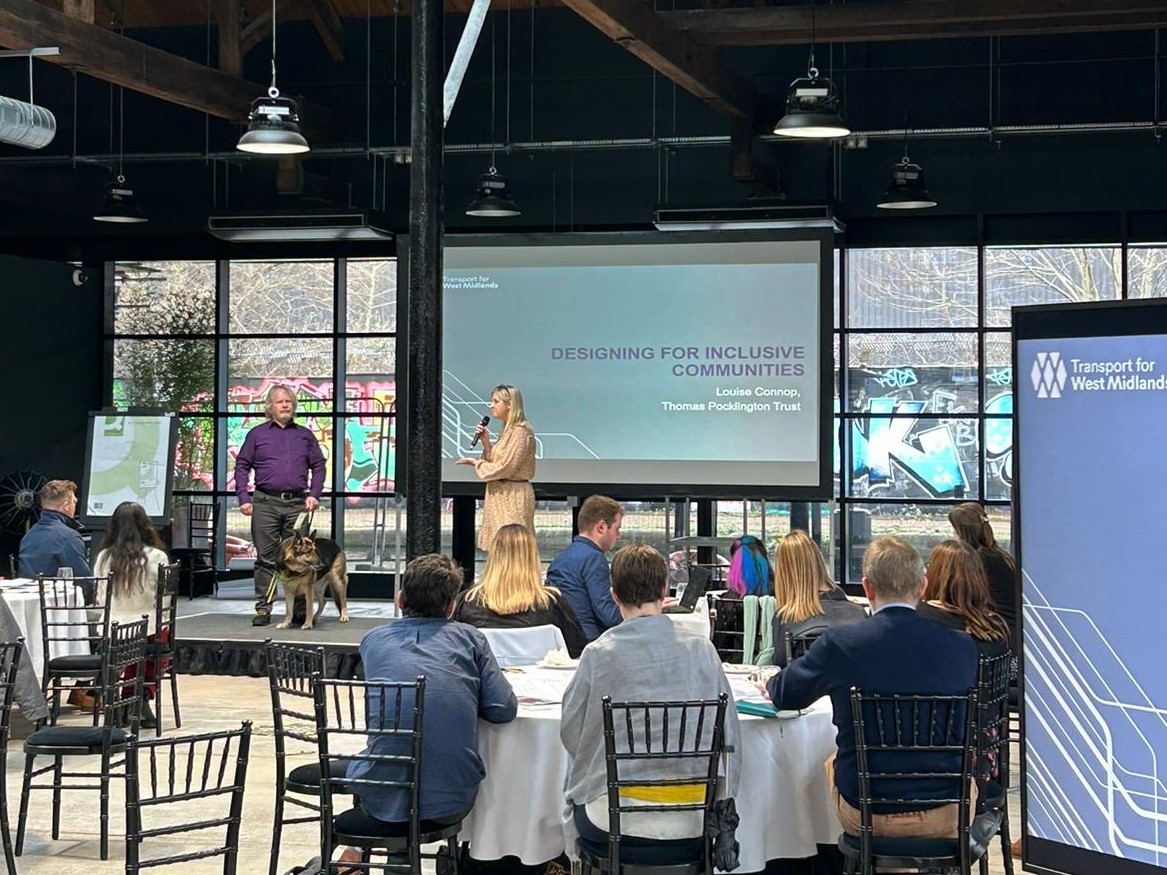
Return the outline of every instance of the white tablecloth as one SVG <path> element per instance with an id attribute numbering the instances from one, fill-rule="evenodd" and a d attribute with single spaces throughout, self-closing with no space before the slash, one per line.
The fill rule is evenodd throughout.
<path id="1" fill-rule="evenodd" d="M 708 607 L 706 601 L 702 598 L 696 603 L 693 613 L 672 613 L 666 614 L 673 622 L 679 626 L 692 629 L 705 638 L 710 638 L 710 623 L 708 615 Z"/>
<path id="2" fill-rule="evenodd" d="M 42 675 L 44 660 L 41 617 L 39 603 L 39 594 L 34 581 L 14 581 L 5 581 L 0 593 L 13 614 L 25 640 L 25 651 L 29 658 L 38 681 Z M 90 652 L 88 640 L 84 637 L 83 626 L 69 627 L 76 630 L 80 640 L 53 643 L 51 657 L 77 654 L 84 655 Z M 86 613 L 83 608 L 70 612 L 69 621 L 82 623 L 86 622 Z"/>
<path id="3" fill-rule="evenodd" d="M 841 830 L 832 809 L 822 763 L 835 751 L 831 704 L 826 698 L 800 716 L 789 719 L 770 719 L 741 715 L 743 770 L 736 800 L 740 821 L 736 836 L 741 845 L 741 872 L 760 871 L 770 859 L 810 857 L 816 853 L 816 844 L 834 844 Z M 459 838 L 469 842 L 472 858 L 493 861 L 507 855 L 517 856 L 527 865 L 552 859 L 564 850 L 564 787 L 568 757 L 559 740 L 560 706 L 549 706 L 521 706 L 516 721 L 505 725 L 479 723 L 479 751 L 488 772 Z M 526 668 L 547 681 L 566 683 L 571 673 Z"/>

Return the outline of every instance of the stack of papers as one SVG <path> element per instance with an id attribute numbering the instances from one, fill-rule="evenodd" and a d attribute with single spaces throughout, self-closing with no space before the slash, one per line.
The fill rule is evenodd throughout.
<path id="1" fill-rule="evenodd" d="M 550 705 L 561 704 L 566 686 L 565 679 L 561 681 L 558 677 L 550 678 L 533 673 L 508 671 L 505 675 L 521 704 L 528 705 Z"/>

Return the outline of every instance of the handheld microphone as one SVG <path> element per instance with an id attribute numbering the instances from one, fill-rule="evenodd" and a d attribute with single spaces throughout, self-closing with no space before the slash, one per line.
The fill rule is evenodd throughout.
<path id="1" fill-rule="evenodd" d="M 480 438 L 480 434 L 476 433 L 473 438 L 470 445 L 472 449 L 474 447 L 479 443 Z M 479 424 L 484 427 L 488 425 L 490 421 L 490 416 L 483 416 Z"/>

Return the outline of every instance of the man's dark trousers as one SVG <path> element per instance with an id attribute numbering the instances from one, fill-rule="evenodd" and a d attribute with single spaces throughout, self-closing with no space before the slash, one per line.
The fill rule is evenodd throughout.
<path id="1" fill-rule="evenodd" d="M 252 497 L 251 532 L 257 555 L 255 571 L 256 614 L 270 614 L 276 593 L 275 568 L 280 543 L 293 533 L 297 517 L 305 511 L 305 497 L 301 495 L 285 498 L 275 495 L 268 495 L 257 490 Z"/>

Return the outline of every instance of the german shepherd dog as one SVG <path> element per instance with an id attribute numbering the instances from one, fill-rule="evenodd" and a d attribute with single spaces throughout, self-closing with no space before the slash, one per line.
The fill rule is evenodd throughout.
<path id="1" fill-rule="evenodd" d="M 276 573 L 283 585 L 286 602 L 286 614 L 283 622 L 276 625 L 277 630 L 287 628 L 291 625 L 296 597 L 303 596 L 306 602 L 305 617 L 302 629 L 311 630 L 326 606 L 326 590 L 330 586 L 340 614 L 340 623 L 349 622 L 347 607 L 347 586 L 348 582 L 345 555 L 335 541 L 297 532 L 281 543 L 276 564 Z M 313 616 L 311 608 L 316 601 L 318 606 Z"/>

